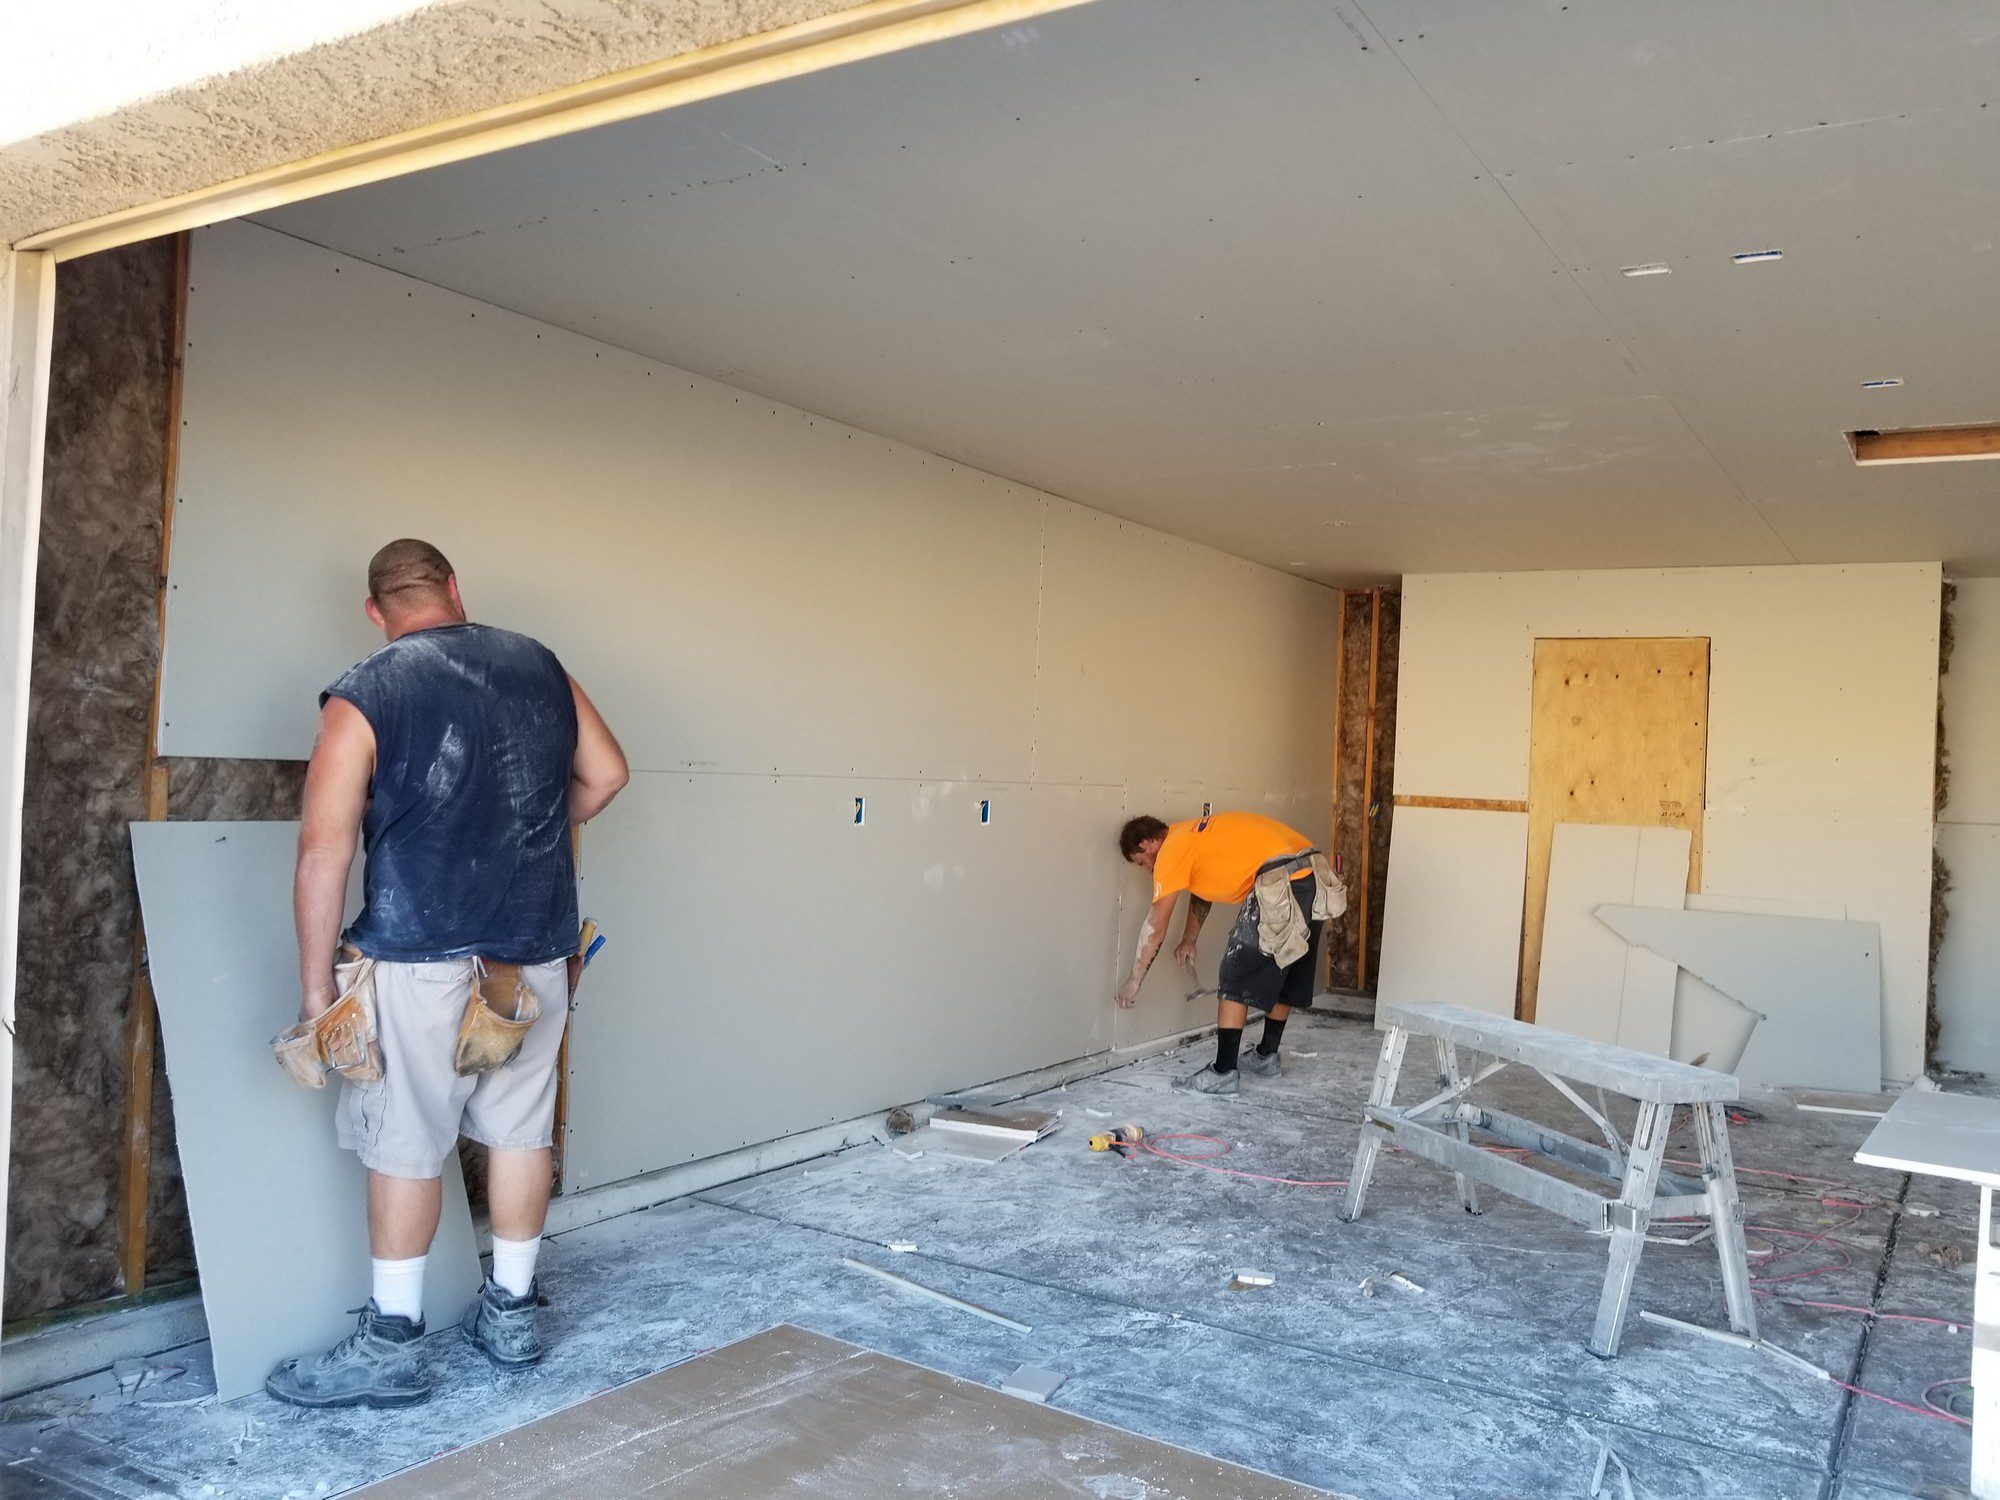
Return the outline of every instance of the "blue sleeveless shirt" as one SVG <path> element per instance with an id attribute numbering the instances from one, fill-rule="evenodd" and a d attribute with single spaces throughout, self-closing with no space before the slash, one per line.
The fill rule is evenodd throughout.
<path id="1" fill-rule="evenodd" d="M 364 909 L 343 936 L 366 955 L 391 962 L 430 962 L 478 955 L 515 963 L 540 963 L 574 952 L 580 926 L 567 802 L 577 735 L 575 705 L 566 673 L 554 654 L 530 637 L 479 624 L 458 624 L 411 632 L 371 654 L 320 695 L 350 702 L 368 719 L 376 740 L 375 772 L 364 822 Z"/>

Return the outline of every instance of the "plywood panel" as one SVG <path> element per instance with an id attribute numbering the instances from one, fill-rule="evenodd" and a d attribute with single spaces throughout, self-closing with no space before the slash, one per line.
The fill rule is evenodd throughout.
<path id="1" fill-rule="evenodd" d="M 1554 830 L 1544 926 L 1544 954 L 1536 1022 L 1575 1035 L 1664 1056 L 1672 1041 L 1676 968 L 1671 962 L 1626 942 L 1598 921 L 1595 910 L 1606 902 L 1679 908 L 1686 892 L 1690 839 L 1685 830 L 1563 823 Z"/>
<path id="2" fill-rule="evenodd" d="M 588 832 L 581 901 L 609 937 L 581 995 L 571 1035 L 567 1164 L 573 1185 L 584 1188 L 1105 1048 L 1111 1039 L 1121 872 L 1115 840 L 1122 809 L 1118 789 L 641 773 Z M 866 797 L 865 823 L 852 824 L 854 797 Z M 991 823 L 978 823 L 980 800 L 991 802 Z"/>
<path id="3" fill-rule="evenodd" d="M 355 1157 L 335 1146 L 332 1118 L 338 1090 L 305 1091 L 292 1084 L 271 1057 L 268 1040 L 296 1019 L 299 969 L 289 902 L 297 823 L 153 823 L 133 824 L 131 833 L 153 983 L 158 1002 L 175 1123 L 220 1399 L 229 1400 L 256 1391 L 279 1358 L 323 1349 L 352 1328 L 352 1309 L 367 1298 L 369 1283 L 365 1172 Z M 454 1156 L 446 1162 L 444 1210 L 428 1266 L 425 1313 L 432 1328 L 450 1324 L 478 1289 L 480 1272 L 464 1190 Z M 358 879 L 348 904 L 358 908 Z"/>
<path id="4" fill-rule="evenodd" d="M 452 557 L 474 616 L 542 637 L 587 684 L 638 767 L 1026 779 L 1031 765 L 1044 496 L 993 477 L 246 224 L 202 230 L 193 243 L 183 452 L 159 739 L 166 755 L 305 758 L 320 687 L 380 642 L 360 613 L 367 556 L 392 536 L 422 534 Z"/>
<path id="5" fill-rule="evenodd" d="M 1511 1017 L 1514 1013 L 1528 819 L 1524 813 L 1407 807 L 1399 810 L 1392 834 L 1378 993 L 1379 1004 L 1443 1001 Z"/>
<path id="6" fill-rule="evenodd" d="M 1705 639 L 1596 639 L 1539 639 L 1535 647 L 1532 687 L 1528 849 L 1521 971 L 1521 1015 L 1535 1020 L 1551 842 L 1556 823 L 1673 827 L 1691 833 L 1687 889 L 1700 888 L 1700 831 L 1705 792 L 1709 642 Z"/>

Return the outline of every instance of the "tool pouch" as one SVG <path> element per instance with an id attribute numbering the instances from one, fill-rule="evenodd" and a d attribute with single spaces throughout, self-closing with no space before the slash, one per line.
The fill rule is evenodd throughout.
<path id="1" fill-rule="evenodd" d="M 372 1082 L 383 1078 L 383 1062 L 373 1010 L 372 961 L 348 951 L 346 961 L 337 967 L 352 979 L 345 993 L 316 1019 L 291 1027 L 272 1040 L 273 1055 L 293 1081 L 309 1089 L 323 1088 L 328 1067 L 351 1082 Z"/>
<path id="2" fill-rule="evenodd" d="M 461 1076 L 482 1074 L 506 1065 L 518 1053 L 527 1033 L 540 1015 L 540 1002 L 523 977 L 519 965 L 474 958 L 474 986 L 461 1020 L 454 1057 L 454 1071 Z"/>

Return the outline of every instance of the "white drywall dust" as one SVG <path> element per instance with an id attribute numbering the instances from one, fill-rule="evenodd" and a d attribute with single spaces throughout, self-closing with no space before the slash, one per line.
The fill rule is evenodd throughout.
<path id="1" fill-rule="evenodd" d="M 635 782 L 583 836 L 583 902 L 610 939 L 581 993 L 571 1052 L 571 1183 L 600 1183 L 1214 1019 L 1165 958 L 1130 1012 L 1112 1006 L 1151 888 L 1116 857 L 1116 829 L 1133 812 L 1194 816 L 1204 801 L 1265 811 L 1323 840 L 1330 799 L 1335 595 L 1328 590 L 250 225 L 203 230 L 193 244 L 183 443 L 160 729 L 166 754 L 302 759 L 310 747 L 318 689 L 379 642 L 360 612 L 367 555 L 392 536 L 427 536 L 454 560 L 473 616 L 544 638 L 589 689 L 631 755 Z M 1202 945 L 1207 985 L 1230 913 L 1217 910 Z"/>
<path id="2" fill-rule="evenodd" d="M 1948 798 L 1939 816 L 1938 849 L 1949 871 L 1948 920 L 1938 962 L 1936 1002 L 1940 1025 L 1936 1060 L 1950 1067 L 2000 1073 L 2000 579 L 1961 579 L 1952 610 L 1954 648 L 1942 683 L 1944 740 L 1951 770 Z"/>
<path id="3" fill-rule="evenodd" d="M 1520 800 L 1527 796 L 1533 650 L 1536 638 L 1706 636 L 1712 640 L 1706 806 L 1702 843 L 1702 890 L 1732 896 L 1833 902 L 1882 928 L 1885 1072 L 1894 1080 L 1912 1079 L 1923 1066 L 1940 576 L 1937 564 L 1411 576 L 1405 582 L 1395 785 L 1399 795 Z"/>

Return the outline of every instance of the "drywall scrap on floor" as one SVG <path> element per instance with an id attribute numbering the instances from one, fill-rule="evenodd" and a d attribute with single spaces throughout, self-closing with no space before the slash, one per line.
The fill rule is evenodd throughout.
<path id="1" fill-rule="evenodd" d="M 714 1500 L 754 1500 L 781 1493 L 807 1493 L 825 1500 L 868 1500 L 917 1488 L 927 1494 L 1038 1497 L 1234 1496 L 1242 1500 L 1305 1500 L 1319 1491 L 1077 1417 L 1036 1399 L 1026 1400 L 785 1324 L 600 1395 L 517 1430 L 462 1449 L 359 1492 L 377 1500 L 413 1497 L 557 1496 L 679 1491 L 689 1484 Z"/>
<path id="2" fill-rule="evenodd" d="M 297 1018 L 298 968 L 290 897 L 298 824 L 267 822 L 157 822 L 132 825 L 132 847 L 219 1397 L 226 1401 L 258 1390 L 277 1359 L 324 1349 L 352 1328 L 352 1312 L 369 1294 L 365 1171 L 333 1138 L 336 1079 L 322 1092 L 298 1089 L 271 1057 L 269 1039 Z M 452 1322 L 479 1288 L 480 1268 L 456 1157 L 446 1160 L 444 1209 L 426 1276 L 426 1319 L 434 1328 Z"/>
<path id="3" fill-rule="evenodd" d="M 1378 1005 L 1440 1000 L 1511 1018 L 1518 982 L 1528 823 L 1526 813 L 1405 806 L 1397 809 L 1386 894 Z"/>
<path id="4" fill-rule="evenodd" d="M 1672 1035 L 1677 968 L 1673 962 L 1648 949 L 1629 944 L 1595 918 L 1595 908 L 1606 903 L 1678 910 L 1686 894 L 1692 839 L 1687 829 L 1558 823 L 1554 829 L 1542 944 L 1541 978 L 1533 1020 L 1541 1026 L 1662 1056 L 1668 1053 Z"/>
<path id="5" fill-rule="evenodd" d="M 1735 1071 L 1745 1083 L 1874 1092 L 1882 1081 L 1882 1018 L 1879 926 L 1871 922 L 1835 921 L 1754 913 L 1661 909 L 1607 904 L 1596 913 L 1611 930 L 1666 957 L 1763 1017 Z"/>

